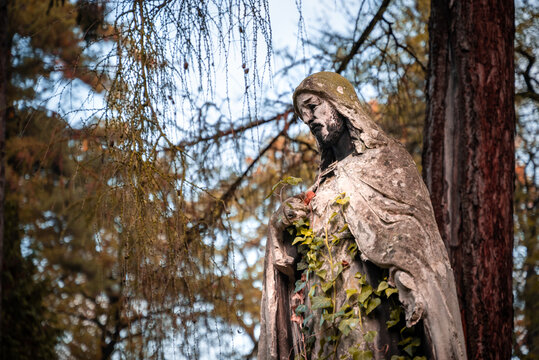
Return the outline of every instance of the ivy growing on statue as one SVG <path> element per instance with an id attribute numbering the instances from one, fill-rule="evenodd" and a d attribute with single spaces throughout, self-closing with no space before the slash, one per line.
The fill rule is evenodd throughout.
<path id="1" fill-rule="evenodd" d="M 346 301 L 339 306 L 337 299 L 337 281 L 341 275 L 351 265 L 345 260 L 337 261 L 332 254 L 333 248 L 344 241 L 349 241 L 343 234 L 348 228 L 347 222 L 334 233 L 329 232 L 330 225 L 339 218 L 344 219 L 343 210 L 349 203 L 350 198 L 341 192 L 333 201 L 337 209 L 330 217 L 325 227 L 323 236 L 316 236 L 308 218 L 296 220 L 286 229 L 293 239 L 292 244 L 298 247 L 300 258 L 296 268 L 301 274 L 300 279 L 295 282 L 291 321 L 299 327 L 302 334 L 302 351 L 295 356 L 296 360 L 337 358 L 336 350 L 341 340 L 349 335 L 354 329 L 359 328 L 363 335 L 361 341 L 348 348 L 348 354 L 339 356 L 340 359 L 373 359 L 375 352 L 385 351 L 376 347 L 375 342 L 378 332 L 363 328 L 363 319 L 368 316 L 373 316 L 373 312 L 381 303 L 386 298 L 391 304 L 390 318 L 386 323 L 388 329 L 399 328 L 401 339 L 399 346 L 403 355 L 393 355 L 390 360 L 421 360 L 427 358 L 421 355 L 421 340 L 415 327 L 406 328 L 403 309 L 396 295 L 399 291 L 387 282 L 389 277 L 385 276 L 376 284 L 370 284 L 365 273 L 357 272 L 354 276 L 357 288 L 346 288 Z M 315 338 L 309 324 L 315 321 L 327 325 L 323 328 L 324 336 L 320 336 L 320 353 L 312 354 Z M 300 178 L 286 177 L 273 186 L 272 193 L 282 185 L 281 191 L 287 185 L 296 185 L 302 182 Z M 353 240 L 346 248 L 352 259 L 359 255 L 357 245 Z M 315 194 L 308 190 L 304 195 L 304 203 L 308 205 Z M 325 345 L 333 346 L 334 351 L 325 355 L 321 351 Z M 315 319 L 313 310 L 321 310 L 321 316 Z M 324 264 L 329 264 L 329 271 L 324 268 Z"/>

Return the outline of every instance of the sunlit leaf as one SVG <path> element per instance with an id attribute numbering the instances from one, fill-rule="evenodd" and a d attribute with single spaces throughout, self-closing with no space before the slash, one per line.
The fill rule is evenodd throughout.
<path id="1" fill-rule="evenodd" d="M 359 293 L 358 299 L 359 303 L 364 304 L 365 302 L 373 292 L 372 287 L 369 285 L 363 285 L 361 288 L 360 295 Z"/>
<path id="2" fill-rule="evenodd" d="M 311 302 L 313 310 L 327 308 L 332 306 L 332 302 L 331 298 L 323 296 L 316 296 L 314 297 L 313 297 Z"/>
<path id="3" fill-rule="evenodd" d="M 326 292 L 333 287 L 334 283 L 333 281 L 328 281 L 330 282 L 325 282 L 321 284 L 322 291 L 325 292 Z"/>
<path id="4" fill-rule="evenodd" d="M 391 296 L 393 294 L 398 292 L 399 291 L 395 288 L 387 288 L 386 290 L 385 288 L 385 293 L 387 297 Z"/>
<path id="5" fill-rule="evenodd" d="M 367 315 L 371 312 L 381 303 L 381 299 L 376 297 L 370 299 L 368 304 L 366 308 L 366 313 Z"/>
<path id="6" fill-rule="evenodd" d="M 346 289 L 346 293 L 347 297 L 346 298 L 347 300 L 352 296 L 358 293 L 358 290 L 356 289 Z"/>

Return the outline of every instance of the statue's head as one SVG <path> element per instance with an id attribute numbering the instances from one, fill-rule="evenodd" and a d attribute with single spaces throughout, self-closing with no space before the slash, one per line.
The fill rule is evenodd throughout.
<path id="1" fill-rule="evenodd" d="M 333 105 L 323 98 L 311 92 L 303 92 L 296 97 L 296 107 L 299 115 L 303 122 L 308 125 L 311 131 L 316 138 L 320 147 L 327 147 L 337 142 L 343 133 L 347 129 L 342 115 L 338 113 Z"/>
<path id="2" fill-rule="evenodd" d="M 304 79 L 294 92 L 293 101 L 296 114 L 308 125 L 317 139 L 321 152 L 321 164 L 327 164 L 330 159 L 325 159 L 326 153 L 323 149 L 337 138 L 343 130 L 349 132 L 353 145 L 357 153 L 361 153 L 367 148 L 373 148 L 386 142 L 387 138 L 370 117 L 364 111 L 351 83 L 339 74 L 331 72 L 318 72 Z"/>
<path id="3" fill-rule="evenodd" d="M 312 75 L 303 80 L 299 86 L 296 89 L 293 96 L 295 112 L 301 117 L 298 107 L 297 99 L 300 94 L 307 92 L 312 93 L 328 101 L 340 112 L 339 109 L 345 108 L 352 108 L 356 106 L 360 107 L 359 100 L 351 83 L 339 74 L 331 72 L 320 72 Z"/>

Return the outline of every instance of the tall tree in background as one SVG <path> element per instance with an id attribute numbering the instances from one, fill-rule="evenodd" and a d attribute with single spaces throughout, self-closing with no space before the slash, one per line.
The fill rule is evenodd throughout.
<path id="1" fill-rule="evenodd" d="M 0 269 L 2 269 L 3 263 L 4 225 L 4 206 L 5 170 L 4 152 L 5 142 L 5 136 L 7 117 L 7 95 L 8 73 L 8 69 L 10 49 L 10 43 L 8 33 L 8 23 L 7 0 L 0 0 Z M 0 279 L 0 324 L 2 321 L 2 284 Z M 0 340 L 2 337 L 2 331 L 0 326 Z"/>
<path id="2" fill-rule="evenodd" d="M 54 278 L 45 265 L 58 269 L 58 265 L 46 252 L 52 252 L 50 245 L 53 238 L 62 243 L 55 251 L 67 250 L 62 236 L 66 217 L 58 211 L 58 204 L 73 205 L 75 201 L 67 196 L 74 177 L 67 175 L 71 166 L 67 143 L 70 139 L 66 119 L 57 113 L 46 108 L 47 94 L 58 84 L 48 80 L 52 75 L 61 81 L 78 80 L 81 87 L 84 82 L 97 92 L 107 77 L 98 78 L 88 69 L 94 58 L 84 52 L 88 41 L 98 30 L 84 23 L 85 19 L 99 17 L 99 8 L 87 9 L 82 2 L 56 6 L 40 0 L 22 2 L 2 1 L 2 10 L 10 16 L 0 16 L 0 21 L 5 22 L 5 29 L 1 30 L 3 67 L 4 101 L 0 106 L 1 114 L 4 118 L 5 142 L 2 146 L 5 170 L 2 179 L 5 184 L 5 196 L 0 200 L 6 211 L 0 215 L 5 224 L 3 240 L 3 263 L 1 269 L 2 285 L 1 333 L 0 359 L 45 359 L 56 358 L 58 339 L 69 339 L 69 335 L 61 338 L 73 321 L 66 326 L 52 319 L 59 308 L 56 304 L 60 299 L 68 302 L 62 294 L 56 302 L 52 294 L 56 289 L 63 288 L 72 275 L 81 278 L 73 268 Z M 89 223 L 80 220 L 75 223 L 81 228 Z M 76 244 L 84 240 L 84 236 L 76 236 Z"/>
<path id="3" fill-rule="evenodd" d="M 455 274 L 465 333 L 469 359 L 494 358 L 511 358 L 511 343 L 507 337 L 512 331 L 513 318 L 511 281 L 512 277 L 514 148 L 515 117 L 514 106 L 514 76 L 513 53 L 514 29 L 514 5 L 512 1 L 461 1 L 451 2 L 432 0 L 429 27 L 429 68 L 427 92 L 427 115 L 424 134 L 423 163 L 424 178 L 430 191 L 436 217 L 443 238 L 447 247 Z"/>

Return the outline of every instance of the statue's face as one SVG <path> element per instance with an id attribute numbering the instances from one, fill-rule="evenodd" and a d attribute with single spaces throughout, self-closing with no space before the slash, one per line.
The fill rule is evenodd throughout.
<path id="1" fill-rule="evenodd" d="M 300 116 L 304 122 L 309 126 L 311 131 L 318 141 L 321 146 L 329 146 L 336 143 L 345 129 L 345 125 L 343 119 L 332 105 L 327 101 L 312 93 L 300 93 L 297 98 L 297 105 L 300 112 Z"/>

